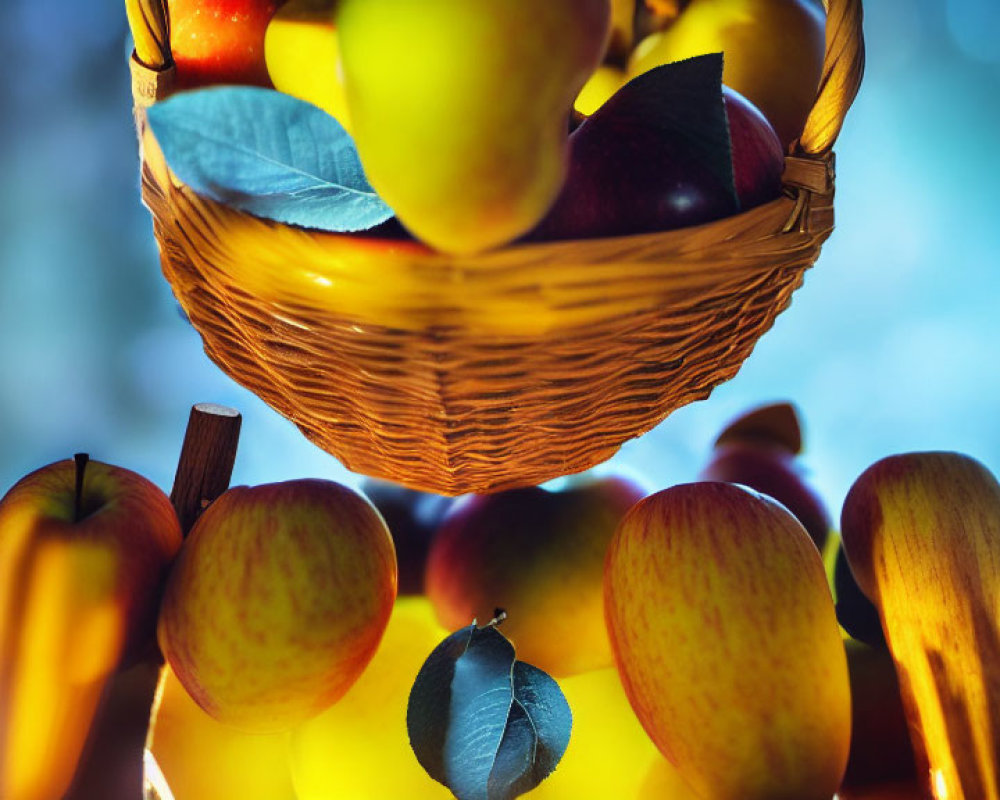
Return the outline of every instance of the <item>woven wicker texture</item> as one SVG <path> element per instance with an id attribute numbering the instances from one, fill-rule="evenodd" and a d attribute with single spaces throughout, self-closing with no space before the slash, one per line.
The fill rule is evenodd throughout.
<path id="1" fill-rule="evenodd" d="M 589 468 L 611 457 L 622 443 L 651 429 L 677 408 L 707 396 L 715 385 L 731 378 L 789 300 L 833 228 L 833 145 L 863 72 L 860 1 L 829 0 L 826 59 L 822 88 L 795 156 L 786 160 L 785 195 L 769 204 L 712 224 L 659 234 L 514 246 L 470 257 L 441 255 L 412 242 L 367 239 L 313 232 L 261 220 L 199 196 L 172 177 L 142 119 L 142 107 L 170 93 L 171 70 L 152 71 L 133 60 L 133 81 L 143 154 L 143 198 L 152 213 L 163 271 L 213 360 L 352 470 L 443 494 L 490 491 L 536 483 Z"/>

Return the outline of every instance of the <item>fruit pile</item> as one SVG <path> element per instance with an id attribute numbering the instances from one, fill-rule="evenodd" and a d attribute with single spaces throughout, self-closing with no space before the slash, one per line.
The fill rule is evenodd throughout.
<path id="1" fill-rule="evenodd" d="M 825 51 L 825 17 L 820 0 L 564 0 L 543 3 L 374 0 L 169 0 L 170 48 L 179 87 L 189 90 L 150 109 L 149 122 L 172 170 L 190 187 L 255 214 L 311 228 L 410 235 L 441 252 L 472 253 L 520 241 L 543 241 L 647 233 L 711 222 L 772 200 L 780 194 L 784 155 L 793 150 L 817 95 Z"/>
<path id="2" fill-rule="evenodd" d="M 147 773 L 163 777 L 176 800 L 352 798 L 606 798 L 740 800 L 860 798 L 996 798 L 1000 765 L 993 736 L 1000 707 L 1000 484 L 981 464 L 956 453 L 914 453 L 881 459 L 858 478 L 844 502 L 839 536 L 800 464 L 801 436 L 796 411 L 783 403 L 751 411 L 724 428 L 697 480 L 651 494 L 624 477 L 573 479 L 563 490 L 523 489 L 451 500 L 370 481 L 363 496 L 329 481 L 303 480 L 225 491 L 201 512 L 186 538 L 167 496 L 135 473 L 78 457 L 42 468 L 19 481 L 0 501 L 0 792 L 8 800 L 91 797 L 77 788 L 81 768 L 103 745 L 90 728 L 119 698 L 107 688 L 144 663 L 159 670 L 154 641 L 166 657 Z"/>

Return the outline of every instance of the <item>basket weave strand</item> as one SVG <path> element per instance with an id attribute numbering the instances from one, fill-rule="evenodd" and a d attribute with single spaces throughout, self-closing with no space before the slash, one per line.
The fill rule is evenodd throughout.
<path id="1" fill-rule="evenodd" d="M 715 385 L 731 378 L 790 299 L 833 227 L 833 142 L 860 79 L 860 61 L 833 54 L 859 51 L 840 42 L 860 42 L 860 6 L 853 0 L 831 0 L 828 22 L 828 54 L 821 93 L 796 156 L 787 159 L 784 195 L 771 203 L 711 224 L 658 234 L 513 246 L 474 256 L 448 256 L 407 241 L 379 240 L 315 232 L 258 219 L 197 195 L 171 175 L 139 112 L 143 157 L 143 198 L 152 213 L 163 271 L 213 360 L 352 470 L 443 494 L 490 491 L 537 483 L 588 468 L 611 457 L 624 441 L 648 431 L 679 406 L 706 397 Z M 165 74 L 155 95 L 170 93 Z"/>

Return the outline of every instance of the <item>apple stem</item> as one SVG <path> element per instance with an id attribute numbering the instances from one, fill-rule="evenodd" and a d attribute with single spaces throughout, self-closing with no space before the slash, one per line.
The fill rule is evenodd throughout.
<path id="1" fill-rule="evenodd" d="M 76 468 L 75 475 L 74 520 L 74 524 L 81 520 L 83 488 L 85 470 L 89 460 L 89 455 L 86 453 L 75 453 L 74 458 Z"/>
<path id="2" fill-rule="evenodd" d="M 498 627 L 507 617 L 507 612 L 502 608 L 496 608 L 494 611 L 494 615 L 486 627 Z"/>

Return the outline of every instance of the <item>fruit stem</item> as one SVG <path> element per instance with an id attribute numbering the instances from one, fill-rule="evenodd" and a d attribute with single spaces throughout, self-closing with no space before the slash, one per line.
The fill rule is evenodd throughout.
<path id="1" fill-rule="evenodd" d="M 76 453 L 74 456 L 76 471 L 75 469 L 75 486 L 74 509 L 74 515 L 73 519 L 74 523 L 78 523 L 81 519 L 84 476 L 86 467 L 89 461 L 89 455 L 86 453 Z"/>

